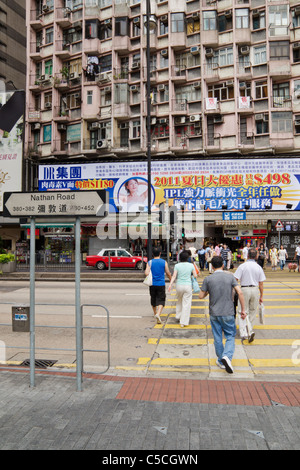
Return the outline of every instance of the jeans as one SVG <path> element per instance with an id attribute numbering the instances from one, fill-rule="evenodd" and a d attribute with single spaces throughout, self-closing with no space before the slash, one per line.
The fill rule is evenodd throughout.
<path id="1" fill-rule="evenodd" d="M 235 342 L 236 330 L 235 317 L 232 315 L 228 316 L 210 316 L 210 320 L 214 339 L 215 352 L 220 362 L 223 356 L 227 356 L 231 361 L 233 356 L 235 348 Z M 225 346 L 223 346 L 223 339 L 222 335 L 223 331 L 226 339 Z"/>
<path id="2" fill-rule="evenodd" d="M 285 260 L 279 260 L 280 266 L 280 268 L 282 271 L 285 265 Z"/>

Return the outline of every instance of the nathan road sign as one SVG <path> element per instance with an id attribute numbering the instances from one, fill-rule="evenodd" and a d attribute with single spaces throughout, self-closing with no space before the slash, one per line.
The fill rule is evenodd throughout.
<path id="1" fill-rule="evenodd" d="M 4 202 L 3 217 L 24 217 L 37 216 L 41 217 L 46 216 L 85 216 L 92 215 L 96 216 L 98 212 L 105 202 L 106 190 L 92 191 L 72 191 L 26 192 L 10 192 L 4 193 Z"/>

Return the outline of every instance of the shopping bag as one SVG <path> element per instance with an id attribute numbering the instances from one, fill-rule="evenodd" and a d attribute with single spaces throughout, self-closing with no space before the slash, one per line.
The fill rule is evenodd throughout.
<path id="1" fill-rule="evenodd" d="M 260 305 L 259 303 L 259 320 L 261 324 L 264 324 L 265 323 L 264 318 L 264 306 L 262 302 Z"/>
<path id="2" fill-rule="evenodd" d="M 193 262 L 194 269 L 197 275 L 199 274 L 199 270 L 196 264 L 194 263 Z"/>
<path id="3" fill-rule="evenodd" d="M 151 267 L 151 261 L 150 263 L 150 271 L 149 273 L 146 277 L 143 282 L 143 284 L 150 287 L 151 285 L 152 287 L 153 281 Z"/>
<path id="4" fill-rule="evenodd" d="M 239 316 L 239 327 L 240 337 L 243 339 L 249 339 L 251 335 L 253 332 L 250 321 L 249 322 L 248 314 L 245 319 L 242 319 L 240 315 Z"/>
<path id="5" fill-rule="evenodd" d="M 192 277 L 192 288 L 194 293 L 198 293 L 200 292 L 200 288 L 198 283 L 195 277 Z"/>

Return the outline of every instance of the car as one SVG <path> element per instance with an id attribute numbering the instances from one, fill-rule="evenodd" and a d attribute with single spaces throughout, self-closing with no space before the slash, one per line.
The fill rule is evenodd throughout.
<path id="1" fill-rule="evenodd" d="M 147 262 L 147 258 L 139 256 L 134 256 L 124 249 L 120 248 L 116 249 L 108 249 L 103 249 L 96 255 L 90 255 L 86 257 L 86 266 L 96 267 L 99 270 L 103 270 L 109 268 L 109 264 L 111 268 L 125 268 L 123 269 L 133 268 L 141 270 L 145 267 Z"/>

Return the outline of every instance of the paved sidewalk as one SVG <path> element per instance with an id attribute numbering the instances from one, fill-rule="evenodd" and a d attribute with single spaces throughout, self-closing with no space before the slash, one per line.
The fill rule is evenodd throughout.
<path id="1" fill-rule="evenodd" d="M 132 462 L 132 466 L 151 464 L 152 455 L 161 451 L 183 451 L 185 455 L 192 453 L 200 458 L 197 451 L 219 449 L 246 449 L 300 450 L 300 383 L 241 381 L 229 379 L 217 380 L 180 379 L 109 376 L 85 376 L 82 392 L 77 392 L 74 373 L 36 373 L 36 387 L 30 389 L 29 372 L 12 371 L 1 368 L 0 373 L 0 450 L 47 450 L 90 450 L 95 449 L 111 451 L 111 456 L 131 455 L 134 459 L 135 454 L 129 450 L 144 451 L 142 459 Z"/>

